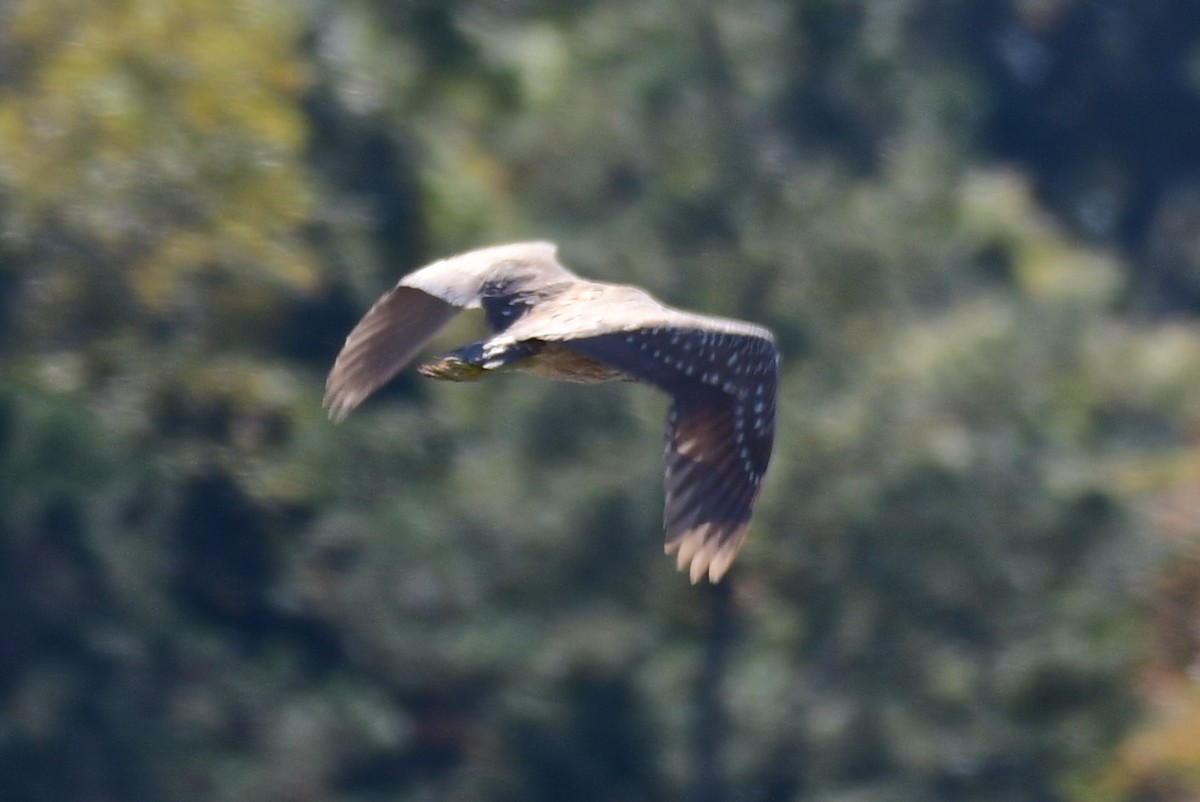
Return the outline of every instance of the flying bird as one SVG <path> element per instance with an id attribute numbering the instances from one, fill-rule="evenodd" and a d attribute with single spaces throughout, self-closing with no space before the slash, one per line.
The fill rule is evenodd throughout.
<path id="1" fill-rule="evenodd" d="M 649 383 L 670 395 L 666 437 L 665 553 L 675 553 L 679 570 L 688 567 L 692 584 L 705 575 L 715 583 L 726 573 L 744 538 L 772 451 L 779 356 L 772 333 L 764 327 L 741 321 L 692 313 L 665 306 L 639 287 L 583 280 L 558 263 L 554 243 L 524 242 L 482 248 L 431 263 L 407 275 L 377 301 L 348 335 L 328 377 L 324 404 L 337 422 L 408 364 L 458 310 L 481 307 L 493 334 L 417 368 L 428 378 L 455 381 L 473 380 L 498 370 L 517 369 L 552 380 L 586 383 L 620 380 Z"/>

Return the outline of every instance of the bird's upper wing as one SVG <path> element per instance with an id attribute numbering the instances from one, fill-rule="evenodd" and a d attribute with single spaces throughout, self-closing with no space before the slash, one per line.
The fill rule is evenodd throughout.
<path id="1" fill-rule="evenodd" d="M 576 276 L 561 265 L 556 258 L 557 247 L 552 242 L 532 241 L 492 246 L 471 251 L 434 262 L 409 274 L 400 280 L 399 284 L 422 290 L 460 308 L 479 307 L 481 293 L 488 284 L 503 284 L 518 288 L 534 288 L 559 282 L 575 280 Z"/>
<path id="2" fill-rule="evenodd" d="M 574 275 L 557 263 L 555 246 L 548 242 L 523 242 L 484 248 L 434 262 L 405 276 L 372 306 L 348 336 L 327 379 L 324 403 L 334 420 L 341 420 L 375 390 L 402 369 L 459 309 L 480 306 L 480 294 L 492 283 L 531 287 L 574 279 Z"/>
<path id="3" fill-rule="evenodd" d="M 324 403 L 334 420 L 341 421 L 369 395 L 403 368 L 446 322 L 458 312 L 457 307 L 423 291 L 400 284 L 378 300 L 348 336 L 327 379 Z"/>
<path id="4" fill-rule="evenodd" d="M 668 417 L 666 452 L 666 499 L 664 515 L 667 553 L 676 552 L 679 568 L 688 565 L 692 583 L 707 573 L 709 581 L 718 581 L 728 569 L 742 541 L 769 462 L 773 444 L 778 355 L 773 338 L 767 330 L 751 324 L 665 309 L 651 326 L 640 321 L 632 328 L 567 340 L 563 344 L 667 391 L 672 399 Z"/>

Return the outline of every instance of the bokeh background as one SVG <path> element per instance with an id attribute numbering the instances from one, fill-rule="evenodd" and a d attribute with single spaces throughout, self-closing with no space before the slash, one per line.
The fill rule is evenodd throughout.
<path id="1" fill-rule="evenodd" d="M 304 0 L 0 0 L 0 797 L 6 800 L 550 801 L 946 802 L 1183 802 L 1200 799 L 1200 10 L 1193 0 Z M 776 456 L 750 537 L 726 584 L 692 588 L 661 553 L 663 399 L 645 387 L 568 387 L 508 375 L 480 385 L 444 385 L 404 376 L 336 428 L 320 408 L 324 376 L 346 333 L 373 298 L 411 268 L 462 249 L 522 238 L 556 239 L 567 264 L 589 277 L 640 283 L 670 303 L 771 325 L 784 355 Z M 463 319 L 442 345 L 474 335 L 480 321 Z"/>

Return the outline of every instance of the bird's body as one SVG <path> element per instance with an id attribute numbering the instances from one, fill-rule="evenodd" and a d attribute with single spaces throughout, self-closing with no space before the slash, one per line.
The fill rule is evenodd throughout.
<path id="1" fill-rule="evenodd" d="M 699 315 L 665 306 L 637 287 L 583 280 L 558 264 L 553 243 L 528 242 L 485 248 L 438 261 L 407 275 L 369 310 L 349 336 L 330 373 L 324 402 L 335 420 L 341 420 L 373 391 L 404 367 L 458 309 L 482 307 L 494 335 L 420 367 L 421 374 L 433 378 L 462 381 L 479 378 L 491 371 L 514 368 L 551 380 L 588 383 L 617 380 L 647 382 L 672 395 L 667 434 L 667 499 L 664 517 L 668 552 L 677 551 L 679 568 L 689 565 L 693 583 L 705 574 L 717 582 L 727 569 L 743 539 L 772 450 L 778 357 L 772 334 L 763 327 L 736 320 Z"/>

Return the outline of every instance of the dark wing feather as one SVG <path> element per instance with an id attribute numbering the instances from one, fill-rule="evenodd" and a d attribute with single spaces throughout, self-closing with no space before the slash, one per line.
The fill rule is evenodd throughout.
<path id="1" fill-rule="evenodd" d="M 406 286 L 398 286 L 378 300 L 349 334 L 327 379 L 324 403 L 334 420 L 340 421 L 369 395 L 403 368 L 449 319 L 459 311 L 458 307 L 418 289 Z"/>
<path id="2" fill-rule="evenodd" d="M 696 328 L 654 327 L 567 341 L 565 345 L 667 391 L 672 397 L 667 424 L 665 529 L 667 553 L 677 551 L 679 568 L 689 565 L 693 583 L 706 573 L 711 581 L 718 581 L 729 567 L 744 537 L 770 458 L 773 444 L 778 355 L 773 342 L 767 337 Z"/>

